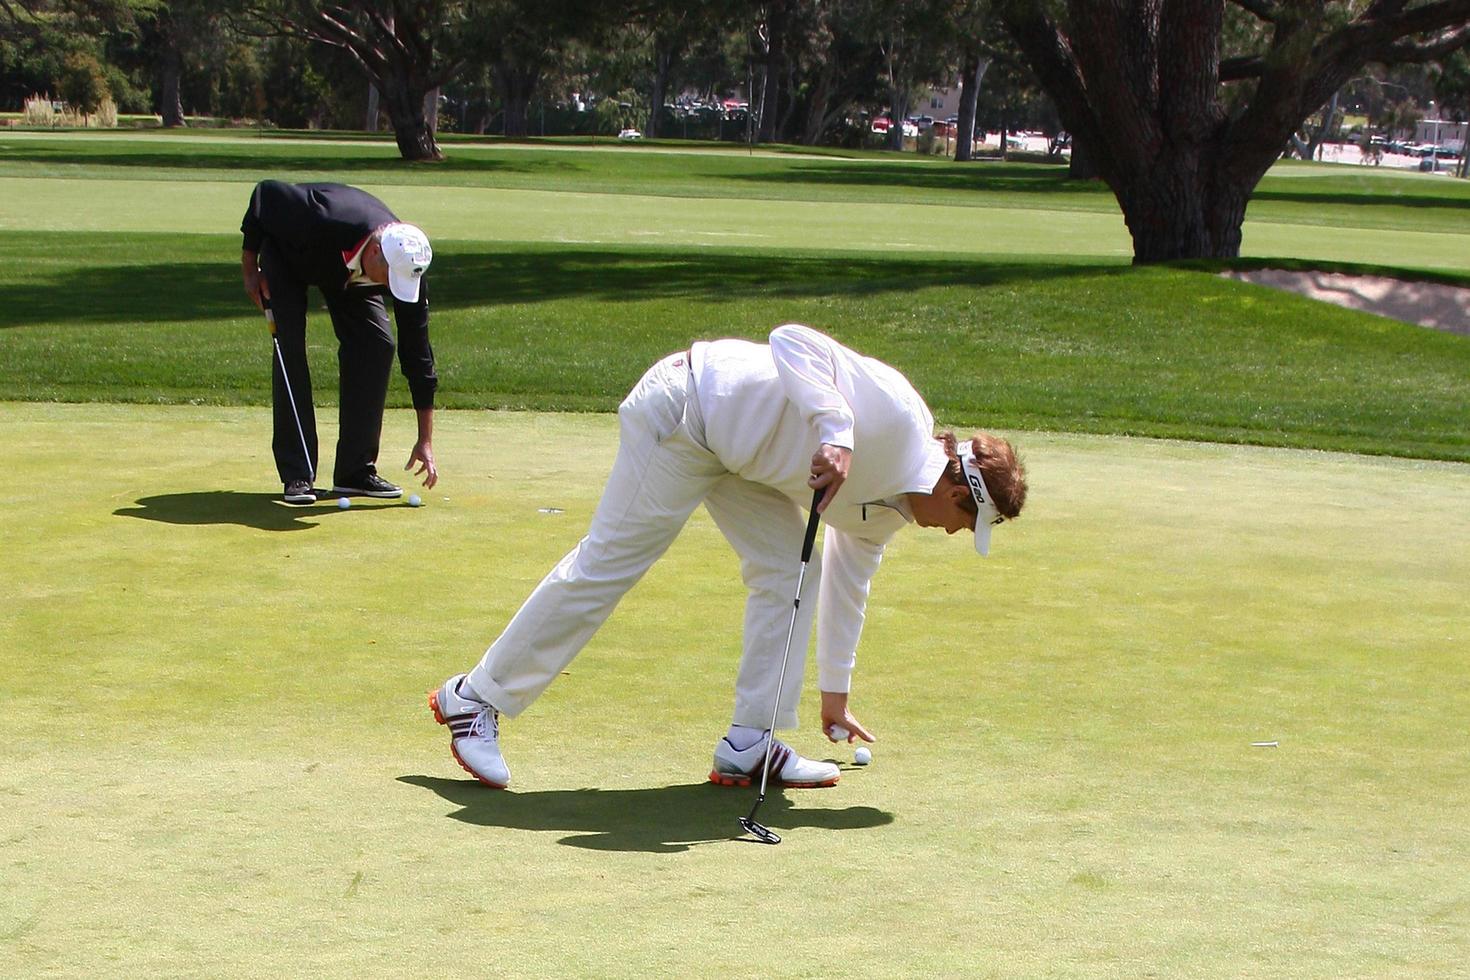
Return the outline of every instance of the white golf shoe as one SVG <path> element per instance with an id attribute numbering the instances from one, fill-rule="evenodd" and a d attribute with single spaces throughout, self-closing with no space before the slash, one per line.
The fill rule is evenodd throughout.
<path id="1" fill-rule="evenodd" d="M 449 727 L 451 735 L 451 753 L 462 768 L 486 785 L 500 790 L 509 785 L 510 775 L 498 743 L 498 712 L 489 704 L 461 695 L 458 688 L 465 675 L 458 674 L 448 679 L 441 688 L 429 694 L 428 700 L 436 721 Z"/>
<path id="2" fill-rule="evenodd" d="M 840 771 L 834 763 L 805 759 L 779 740 L 775 740 L 772 747 L 769 776 L 771 781 L 791 787 L 806 788 L 833 786 L 840 778 Z M 713 768 L 709 775 L 710 782 L 728 786 L 748 786 L 761 778 L 767 739 L 771 736 L 767 735 L 743 751 L 736 750 L 727 738 L 722 738 L 715 748 Z"/>

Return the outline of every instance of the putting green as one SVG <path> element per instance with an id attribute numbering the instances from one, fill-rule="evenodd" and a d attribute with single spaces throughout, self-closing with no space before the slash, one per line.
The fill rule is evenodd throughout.
<path id="1" fill-rule="evenodd" d="M 963 538 L 913 531 L 897 540 L 875 585 L 853 707 L 878 734 L 874 764 L 827 790 L 774 794 L 761 814 L 787 841 L 775 849 L 732 840 L 752 796 L 701 782 L 728 711 L 742 605 L 734 559 L 703 512 L 548 695 L 504 730 L 514 790 L 484 791 L 453 764 L 423 693 L 473 660 L 537 579 L 580 535 L 616 446 L 611 417 L 444 412 L 436 444 L 445 479 L 418 511 L 395 503 L 289 509 L 276 502 L 265 410 L 2 404 L 0 426 L 14 490 L 0 519 L 5 601 L 0 620 L 0 975 L 421 975 L 447 963 L 521 975 L 652 976 L 702 969 L 714 975 L 1448 975 L 1470 956 L 1469 850 L 1459 816 L 1470 806 L 1470 764 L 1463 749 L 1470 551 L 1470 466 L 1277 450 L 1021 433 L 1034 493 L 1024 519 L 998 532 L 993 559 L 977 560 Z M 392 412 L 384 442 L 388 468 L 407 453 L 410 413 Z M 797 748 L 823 756 L 809 682 Z"/>

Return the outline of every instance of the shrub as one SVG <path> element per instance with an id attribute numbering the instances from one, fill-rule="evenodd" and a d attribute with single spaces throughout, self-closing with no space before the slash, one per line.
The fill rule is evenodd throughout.
<path id="1" fill-rule="evenodd" d="M 50 128 L 57 125 L 57 112 L 49 95 L 34 94 L 24 101 L 23 114 L 23 124 L 27 126 L 43 127 Z"/>
<path id="2" fill-rule="evenodd" d="M 118 112 L 117 105 L 110 96 L 105 96 L 100 104 L 94 117 L 94 121 L 97 126 L 105 128 L 116 128 L 118 123 Z"/>
<path id="3" fill-rule="evenodd" d="M 636 93 L 626 90 L 619 92 L 616 97 L 599 100 L 594 109 L 599 134 L 615 135 L 624 129 L 637 128 L 647 115 L 647 102 Z"/>

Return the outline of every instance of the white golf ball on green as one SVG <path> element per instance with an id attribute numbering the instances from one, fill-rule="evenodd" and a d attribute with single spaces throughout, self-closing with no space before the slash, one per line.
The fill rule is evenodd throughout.
<path id="1" fill-rule="evenodd" d="M 412 507 L 419 507 L 422 503 L 420 496 L 416 494 L 411 494 L 406 502 Z"/>
<path id="2" fill-rule="evenodd" d="M 860 746 L 854 750 L 854 761 L 856 765 L 865 766 L 871 762 L 871 751 L 865 746 Z"/>
<path id="3" fill-rule="evenodd" d="M 339 497 L 338 504 L 339 509 L 346 510 L 350 508 L 351 502 L 349 498 L 344 496 L 345 497 Z"/>

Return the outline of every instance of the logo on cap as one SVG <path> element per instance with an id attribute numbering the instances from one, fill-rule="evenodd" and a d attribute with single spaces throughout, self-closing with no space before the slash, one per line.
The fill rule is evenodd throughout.
<path id="1" fill-rule="evenodd" d="M 988 556 L 991 527 L 1005 522 L 1005 517 L 1001 515 L 989 497 L 979 466 L 971 451 L 967 448 L 961 452 L 959 459 L 968 484 L 977 507 L 977 514 L 975 528 L 975 544 L 977 552 Z"/>

